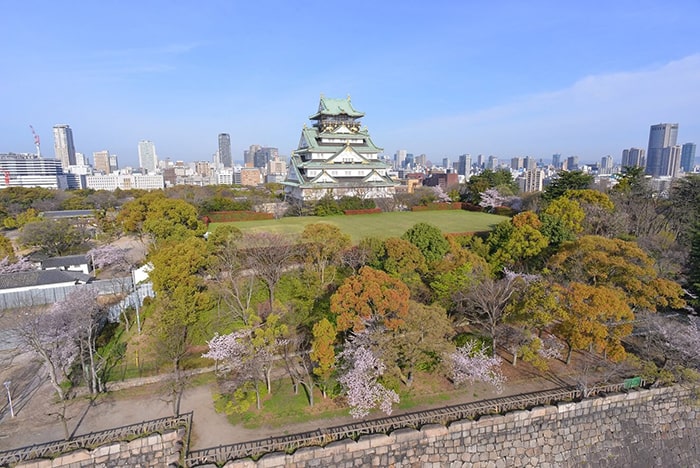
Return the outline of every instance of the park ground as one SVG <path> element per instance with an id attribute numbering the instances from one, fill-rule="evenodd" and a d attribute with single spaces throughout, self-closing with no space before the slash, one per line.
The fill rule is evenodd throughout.
<path id="1" fill-rule="evenodd" d="M 46 442 L 64 439 L 64 428 L 56 413 L 61 409 L 38 361 L 25 354 L 5 362 L 0 377 L 3 381 L 28 382 L 24 387 L 12 386 L 15 417 L 11 417 L 6 396 L 0 400 L 0 451 Z M 283 424 L 273 423 L 252 426 L 239 422 L 234 424 L 223 414 L 217 412 L 214 407 L 214 395 L 217 390 L 214 376 L 210 373 L 192 377 L 192 383 L 185 391 L 181 408 L 182 413 L 193 412 L 193 426 L 190 449 L 199 449 L 336 426 L 356 421 L 344 410 L 335 412 L 334 416 Z M 73 436 L 99 431 L 172 415 L 172 406 L 162 395 L 159 383 L 147 383 L 151 379 L 134 379 L 119 384 L 123 389 L 110 391 L 92 398 L 86 395 L 75 396 L 68 402 L 66 414 L 69 433 Z M 515 368 L 504 358 L 503 369 L 509 379 L 500 395 L 485 384 L 468 385 L 449 391 L 410 408 L 397 408 L 394 414 L 555 388 L 575 383 L 572 376 L 590 363 L 588 354 L 577 354 L 572 364 L 567 366 L 560 362 L 554 363 L 550 372 L 541 373 L 525 363 L 520 363 Z M 287 378 L 279 383 L 280 387 L 291 387 Z M 381 417 L 382 413 L 374 412 L 368 418 Z"/>

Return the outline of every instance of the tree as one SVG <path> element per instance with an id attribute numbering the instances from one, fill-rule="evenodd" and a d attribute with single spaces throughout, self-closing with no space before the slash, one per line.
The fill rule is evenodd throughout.
<path id="1" fill-rule="evenodd" d="M 33 270 L 36 269 L 35 265 L 25 257 L 22 257 L 14 263 L 11 263 L 8 258 L 9 257 L 4 257 L 0 262 L 0 274 L 13 273 L 23 271 Z"/>
<path id="2" fill-rule="evenodd" d="M 616 289 L 605 286 L 594 286 L 573 282 L 563 291 L 562 300 L 561 315 L 554 328 L 555 333 L 565 341 L 568 347 L 566 363 L 570 364 L 572 349 L 584 349 L 590 347 L 605 355 L 614 361 L 621 361 L 627 355 L 620 341 L 632 332 L 634 315 L 627 303 L 624 293 Z"/>
<path id="3" fill-rule="evenodd" d="M 396 275 L 404 278 L 411 275 L 419 274 L 424 274 L 427 269 L 426 261 L 421 251 L 413 244 L 406 240 L 398 238 L 389 238 L 384 241 L 385 252 L 385 256 L 383 260 L 383 268 L 387 273 Z"/>
<path id="4" fill-rule="evenodd" d="M 99 290 L 95 286 L 87 285 L 76 289 L 69 293 L 64 300 L 52 304 L 52 312 L 71 318 L 71 329 L 78 344 L 80 365 L 83 377 L 91 394 L 98 393 L 104 390 L 100 370 L 104 363 L 97 351 L 97 340 L 100 331 L 106 320 L 106 311 L 98 301 Z"/>
<path id="5" fill-rule="evenodd" d="M 252 329 L 248 328 L 225 335 L 215 335 L 208 343 L 209 351 L 201 356 L 203 357 L 213 359 L 224 364 L 223 370 L 229 371 L 233 378 L 232 382 L 239 395 L 244 395 L 245 391 L 250 388 L 255 392 L 257 409 L 261 409 L 261 385 L 264 380 L 261 363 L 271 360 L 271 356 L 253 352 L 250 340 Z"/>
<path id="6" fill-rule="evenodd" d="M 9 263 L 13 263 L 17 260 L 11 240 L 4 235 L 0 235 L 0 259 L 6 259 Z"/>
<path id="7" fill-rule="evenodd" d="M 351 341 L 346 340 L 343 351 L 338 355 L 339 381 L 346 395 L 347 401 L 351 408 L 350 413 L 354 418 L 361 418 L 367 416 L 372 409 L 378 406 L 385 414 L 390 415 L 392 411 L 392 403 L 399 403 L 399 396 L 392 390 L 385 388 L 378 380 L 385 371 L 385 364 L 371 350 L 367 344 L 364 334 L 360 333 Z"/>
<path id="8" fill-rule="evenodd" d="M 43 219 L 43 220 L 26 224 L 22 229 L 18 238 L 19 243 L 27 247 L 32 247 L 37 248 L 40 252 L 52 257 L 66 255 L 75 252 L 78 247 L 84 244 L 88 237 L 87 233 L 84 229 L 74 226 L 70 220 L 64 219 L 57 220 Z"/>
<path id="9" fill-rule="evenodd" d="M 401 238 L 410 242 L 416 246 L 421 252 L 429 264 L 436 262 L 442 259 L 450 249 L 449 243 L 445 238 L 442 232 L 436 227 L 427 223 L 418 223 L 403 234 Z"/>
<path id="10" fill-rule="evenodd" d="M 557 177 L 548 184 L 543 193 L 543 199 L 546 201 L 551 201 L 560 197 L 568 190 L 580 190 L 589 188 L 593 181 L 593 176 L 589 174 L 586 174 L 581 171 L 560 171 Z"/>
<path id="11" fill-rule="evenodd" d="M 634 243 L 617 239 L 610 239 L 599 236 L 584 236 L 573 242 L 564 244 L 560 250 L 550 258 L 548 265 L 553 275 L 564 281 L 580 282 L 596 286 L 607 286 L 617 288 L 623 291 L 631 308 L 656 311 L 659 307 L 669 307 L 679 308 L 685 305 L 682 299 L 683 292 L 679 285 L 673 282 L 659 277 L 651 258 Z"/>
<path id="12" fill-rule="evenodd" d="M 449 354 L 449 358 L 452 365 L 452 374 L 451 378 L 455 385 L 459 385 L 468 380 L 472 385 L 476 382 L 483 382 L 493 385 L 500 394 L 502 387 L 506 379 L 500 370 L 501 358 L 497 356 L 488 356 L 486 350 L 475 340 L 468 340 L 465 345 L 456 349 L 453 353 Z"/>
<path id="13" fill-rule="evenodd" d="M 488 237 L 487 242 L 490 247 L 490 256 L 489 260 L 496 271 L 505 267 L 510 268 L 515 266 L 519 269 L 524 269 L 526 262 L 540 254 L 548 245 L 549 241 L 540 231 L 541 222 L 533 212 L 522 212 L 510 220 L 500 223 Z"/>
<path id="14" fill-rule="evenodd" d="M 543 211 L 543 215 L 559 221 L 566 230 L 575 235 L 580 234 L 583 230 L 583 222 L 585 217 L 585 213 L 578 202 L 567 197 L 563 196 L 552 200 Z"/>
<path id="15" fill-rule="evenodd" d="M 320 388 L 325 399 L 327 395 L 327 387 L 330 380 L 335 369 L 335 352 L 334 345 L 336 337 L 336 331 L 334 326 L 328 319 L 323 318 L 313 326 L 310 358 L 314 364 L 313 373 L 318 379 Z"/>
<path id="16" fill-rule="evenodd" d="M 481 282 L 457 296 L 459 310 L 463 313 L 467 320 L 489 334 L 493 341 L 492 352 L 495 356 L 497 341 L 497 329 L 508 317 L 512 310 L 507 307 L 516 289 L 519 279 L 517 275 L 508 274 L 500 279 L 494 279 L 488 276 L 484 277 Z"/>
<path id="17" fill-rule="evenodd" d="M 298 250 L 297 245 L 288 237 L 278 234 L 267 232 L 257 232 L 255 233 L 245 233 L 240 243 L 238 250 L 242 264 L 265 283 L 268 289 L 270 310 L 274 308 L 275 294 L 275 289 L 285 271 L 290 267 L 297 258 Z"/>
<path id="18" fill-rule="evenodd" d="M 368 267 L 363 267 L 357 275 L 347 278 L 331 298 L 330 312 L 337 316 L 337 330 L 342 332 L 351 329 L 356 333 L 363 330 L 367 321 L 373 320 L 389 329 L 395 329 L 403 323 L 408 313 L 408 304 L 410 293 L 408 287 L 400 280 L 391 276 L 384 272 Z"/>
<path id="19" fill-rule="evenodd" d="M 436 304 L 428 306 L 411 300 L 409 306 L 409 312 L 403 324 L 393 331 L 387 330 L 379 336 L 378 340 L 381 348 L 384 362 L 388 367 L 387 371 L 388 375 L 395 371 L 402 383 L 409 387 L 413 384 L 415 372 L 419 369 L 434 369 L 442 365 L 442 357 L 454 349 L 451 339 L 454 334 L 454 327 L 444 308 Z"/>
<path id="20" fill-rule="evenodd" d="M 93 248 L 86 253 L 86 257 L 91 260 L 95 268 L 100 269 L 110 266 L 118 266 L 125 269 L 129 269 L 129 264 L 125 250 L 115 246 L 107 244 Z"/>
<path id="21" fill-rule="evenodd" d="M 185 376 L 182 371 L 182 361 L 192 340 L 192 328 L 197 322 L 202 311 L 207 310 L 211 305 L 211 299 L 203 280 L 198 274 L 204 271 L 210 260 L 204 242 L 201 238 L 190 237 L 181 242 L 171 241 L 163 242 L 158 249 L 148 255 L 154 267 L 150 274 L 156 296 L 154 301 L 155 313 L 149 321 L 150 326 L 148 332 L 157 355 L 171 364 L 171 378 L 166 389 L 172 398 L 173 410 L 175 416 L 179 414 L 181 398 L 186 382 Z"/>
<path id="22" fill-rule="evenodd" d="M 275 356 L 286 341 L 281 339 L 287 332 L 287 327 L 280 322 L 280 317 L 275 314 L 271 314 L 264 323 L 257 316 L 251 320 L 252 325 L 226 335 L 215 335 L 208 343 L 210 351 L 202 356 L 224 362 L 225 368 L 233 373 L 234 385 L 242 386 L 251 385 L 256 395 L 257 408 L 261 409 L 261 391 L 260 384 L 266 385 L 268 393 L 271 393 L 271 371 Z"/>
<path id="23" fill-rule="evenodd" d="M 38 356 L 42 361 L 48 373 L 49 380 L 62 406 L 62 411 L 58 414 L 63 426 L 65 439 L 69 439 L 69 434 L 65 415 L 67 394 L 61 384 L 67 379 L 70 368 L 79 352 L 74 337 L 73 322 L 72 318 L 64 309 L 52 310 L 45 314 L 36 314 L 28 313 L 20 316 L 17 323 L 13 329 L 13 333 L 20 347 Z"/>
<path id="24" fill-rule="evenodd" d="M 191 236 L 201 236 L 205 233 L 206 228 L 203 222 L 199 220 L 196 208 L 192 205 L 183 200 L 159 198 L 150 203 L 146 214 L 146 218 L 143 222 L 143 231 L 151 235 L 157 241 L 168 239 L 181 240 Z"/>
<path id="25" fill-rule="evenodd" d="M 321 285 L 327 284 L 326 275 L 327 270 L 332 266 L 340 262 L 340 256 L 344 249 L 348 248 L 351 244 L 351 238 L 346 234 L 342 233 L 338 227 L 327 223 L 314 223 L 306 226 L 301 234 L 301 238 L 305 259 L 312 268 L 320 277 Z"/>

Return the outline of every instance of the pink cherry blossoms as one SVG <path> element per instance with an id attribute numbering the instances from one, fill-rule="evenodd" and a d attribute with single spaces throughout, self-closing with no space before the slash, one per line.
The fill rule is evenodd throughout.
<path id="1" fill-rule="evenodd" d="M 367 416 L 372 409 L 378 406 L 385 414 L 390 415 L 392 411 L 392 404 L 399 402 L 399 396 L 395 391 L 385 388 L 378 380 L 385 370 L 385 365 L 367 346 L 360 343 L 361 339 L 350 342 L 346 341 L 345 350 L 338 355 L 338 359 L 341 363 L 341 375 L 338 379 L 346 394 L 348 403 L 351 408 L 350 413 L 354 418 L 361 418 Z"/>
<path id="2" fill-rule="evenodd" d="M 502 390 L 503 383 L 507 380 L 500 370 L 501 358 L 497 356 L 488 356 L 484 348 L 480 346 L 474 339 L 466 342 L 464 346 L 457 348 L 457 350 L 449 355 L 451 361 L 453 366 L 452 375 L 453 382 L 458 385 L 468 380 L 472 384 L 479 381 L 491 384 L 495 387 L 500 394 Z"/>

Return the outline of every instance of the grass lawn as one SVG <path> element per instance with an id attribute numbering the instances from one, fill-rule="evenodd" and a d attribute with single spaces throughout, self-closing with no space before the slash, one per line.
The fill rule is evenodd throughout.
<path id="1" fill-rule="evenodd" d="M 366 237 L 377 237 L 381 238 L 398 237 L 414 225 L 421 222 L 428 223 L 437 226 L 444 234 L 490 231 L 499 223 L 509 218 L 485 213 L 460 210 L 448 210 L 444 211 L 395 212 L 361 215 L 344 215 L 325 217 L 288 217 L 275 220 L 247 221 L 231 223 L 244 232 L 256 232 L 265 231 L 286 234 L 300 234 L 306 225 L 314 223 L 323 222 L 335 225 L 343 232 L 351 236 L 353 242 L 357 242 Z M 212 223 L 209 227 L 210 232 L 220 223 Z"/>

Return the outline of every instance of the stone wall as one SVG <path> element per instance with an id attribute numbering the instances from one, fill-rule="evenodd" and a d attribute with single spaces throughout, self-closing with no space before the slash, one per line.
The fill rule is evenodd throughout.
<path id="1" fill-rule="evenodd" d="M 136 467 L 180 467 L 181 454 L 186 428 L 164 432 L 162 435 L 157 433 L 127 442 L 118 442 L 101 446 L 92 450 L 83 449 L 63 454 L 52 460 L 44 459 L 38 459 L 18 464 L 16 467 L 27 468 L 43 468 L 66 467 L 74 468 L 91 467 L 107 468 Z"/>
<path id="2" fill-rule="evenodd" d="M 325 447 L 301 448 L 291 455 L 279 453 L 267 454 L 256 462 L 249 459 L 226 463 L 225 467 L 281 467 L 324 466 L 347 467 L 355 466 L 490 467 L 615 467 L 626 466 L 649 467 L 700 467 L 700 407 L 694 393 L 687 389 L 675 387 L 639 391 L 591 399 L 576 403 L 564 403 L 480 418 L 476 421 L 458 421 L 446 427 L 439 425 L 424 426 L 421 430 L 405 429 L 395 431 L 389 435 L 362 436 L 358 441 L 349 440 L 333 443 Z"/>

